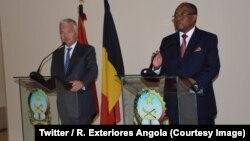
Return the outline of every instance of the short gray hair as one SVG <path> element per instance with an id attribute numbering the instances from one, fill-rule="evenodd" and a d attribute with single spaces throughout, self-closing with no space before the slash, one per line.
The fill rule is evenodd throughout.
<path id="1" fill-rule="evenodd" d="M 59 24 L 60 27 L 61 24 L 68 23 L 69 23 L 73 25 L 75 31 L 77 32 L 78 31 L 77 26 L 77 25 L 76 21 L 70 18 L 66 18 L 66 19 L 61 20 Z"/>

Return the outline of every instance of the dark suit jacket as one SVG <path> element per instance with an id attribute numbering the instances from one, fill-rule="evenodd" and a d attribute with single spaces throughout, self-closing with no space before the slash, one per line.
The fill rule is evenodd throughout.
<path id="1" fill-rule="evenodd" d="M 203 120 L 214 118 L 216 116 L 217 112 L 215 99 L 213 87 L 212 83 L 214 79 L 218 74 L 220 69 L 220 64 L 217 45 L 218 44 L 218 40 L 216 35 L 196 28 L 189 42 L 185 54 L 181 60 L 180 53 L 180 47 L 179 34 L 178 32 L 168 36 L 163 39 L 160 47 L 160 51 L 163 57 L 163 62 L 161 72 L 161 74 L 164 74 L 168 76 L 178 76 L 181 78 L 188 78 L 190 77 L 196 80 L 199 87 L 203 89 L 204 95 L 202 96 L 197 96 L 198 117 L 199 123 L 207 123 Z M 167 114 L 174 119 L 178 119 L 178 106 L 175 98 L 167 96 L 165 98 L 168 110 Z M 176 123 L 176 121 L 173 122 Z"/>
<path id="2" fill-rule="evenodd" d="M 96 61 L 96 54 L 93 46 L 87 45 L 82 45 L 77 43 L 73 52 L 71 58 L 69 65 L 67 75 L 64 74 L 64 54 L 65 46 L 59 49 L 53 53 L 51 69 L 51 75 L 56 77 L 61 81 L 57 81 L 57 100 L 58 110 L 62 123 L 75 124 L 79 124 L 86 119 L 88 119 L 94 115 L 96 111 L 95 110 L 95 106 L 92 92 L 91 85 L 97 79 L 98 69 Z M 65 88 L 62 82 L 68 82 L 72 80 L 79 80 L 83 82 L 86 89 L 78 91 L 77 93 L 73 93 Z M 77 122 L 70 123 L 67 121 L 63 121 L 65 116 L 69 116 L 73 119 Z"/>

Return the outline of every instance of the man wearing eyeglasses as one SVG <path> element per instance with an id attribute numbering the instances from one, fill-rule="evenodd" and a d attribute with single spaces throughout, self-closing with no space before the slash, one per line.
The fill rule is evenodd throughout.
<path id="1" fill-rule="evenodd" d="M 153 53 L 152 57 L 153 59 L 151 65 L 153 70 L 158 74 L 169 76 L 178 76 L 188 87 L 190 91 L 196 94 L 198 123 L 196 124 L 214 124 L 217 110 L 213 87 L 213 83 L 214 79 L 218 76 L 220 68 L 220 64 L 217 45 L 218 41 L 217 35 L 202 30 L 196 27 L 196 22 L 198 13 L 195 5 L 190 3 L 185 2 L 180 4 L 176 9 L 172 20 L 175 26 L 176 32 L 164 38 L 161 43 L 160 50 Z M 170 124 L 180 124 L 178 111 L 179 107 L 176 95 L 166 94 L 165 93 L 164 98 L 167 108 L 167 113 L 166 113 L 169 118 Z M 200 95 L 198 94 L 203 93 Z"/>

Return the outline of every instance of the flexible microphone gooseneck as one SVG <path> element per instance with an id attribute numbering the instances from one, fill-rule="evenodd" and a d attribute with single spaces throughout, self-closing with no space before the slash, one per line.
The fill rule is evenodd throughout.
<path id="1" fill-rule="evenodd" d="M 44 57 L 39 66 L 37 70 L 38 71 L 34 71 L 30 73 L 29 77 L 34 80 L 44 85 L 46 82 L 46 80 L 44 78 L 40 73 L 42 65 L 46 59 L 50 56 L 56 51 L 60 48 L 64 46 L 65 44 L 65 42 L 63 42 L 62 45 L 61 45 L 56 49 L 45 57 Z"/>

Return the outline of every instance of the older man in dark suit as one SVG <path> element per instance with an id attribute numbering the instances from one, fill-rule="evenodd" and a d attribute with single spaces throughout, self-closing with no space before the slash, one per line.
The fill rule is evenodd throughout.
<path id="1" fill-rule="evenodd" d="M 92 119 L 96 112 L 95 107 L 91 86 L 92 83 L 97 79 L 98 69 L 96 61 L 96 55 L 94 47 L 87 45 L 83 45 L 77 42 L 78 37 L 77 32 L 77 25 L 75 21 L 71 19 L 64 19 L 60 22 L 59 27 L 61 40 L 65 45 L 61 48 L 57 49 L 53 54 L 51 68 L 51 75 L 56 77 L 58 81 L 57 82 L 57 105 L 60 118 L 62 124 L 69 124 L 73 125 L 80 124 L 91 124 Z"/>
<path id="2" fill-rule="evenodd" d="M 197 92 L 203 89 L 203 96 L 197 96 L 197 104 L 198 120 L 198 124 L 213 124 L 217 113 L 216 103 L 214 94 L 213 85 L 212 86 L 213 81 L 217 76 L 219 72 L 220 68 L 220 64 L 217 45 L 218 44 L 218 40 L 216 35 L 199 29 L 195 26 L 197 18 L 197 10 L 196 6 L 190 3 L 184 3 L 180 4 L 176 9 L 173 17 L 173 21 L 175 28 L 177 32 L 168 36 L 163 39 L 160 47 L 160 51 L 153 53 L 153 60 L 152 62 L 153 70 L 159 74 L 164 74 L 168 76 L 178 76 L 182 79 L 186 80 L 191 83 L 190 88 Z M 167 114 L 170 120 L 170 124 L 179 124 L 179 117 L 177 100 L 176 96 L 170 95 L 165 95 L 165 99 L 167 106 Z"/>

